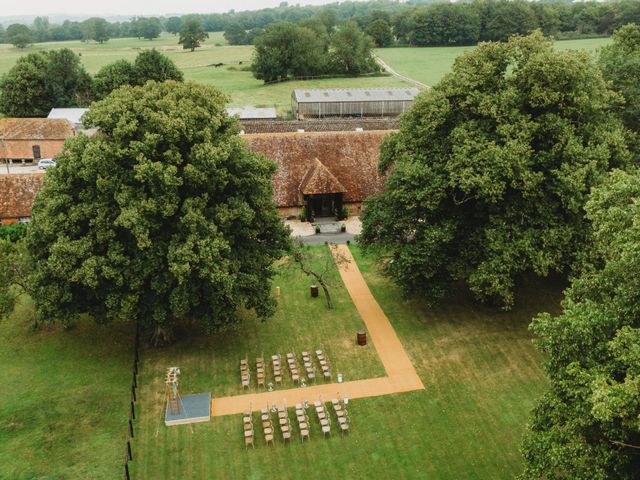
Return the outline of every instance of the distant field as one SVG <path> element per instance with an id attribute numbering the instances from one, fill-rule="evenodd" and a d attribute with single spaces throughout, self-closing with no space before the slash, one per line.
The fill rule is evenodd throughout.
<path id="1" fill-rule="evenodd" d="M 131 38 L 110 40 L 103 44 L 76 41 L 62 42 L 51 42 L 36 44 L 26 49 L 17 49 L 7 44 L 0 44 L 0 74 L 7 72 L 21 56 L 33 51 L 61 48 L 69 48 L 81 55 L 83 64 L 90 73 L 94 74 L 104 65 L 120 59 L 133 60 L 139 52 L 145 49 L 155 48 L 166 54 L 184 71 L 186 79 L 214 85 L 230 96 L 232 106 L 276 106 L 282 114 L 290 108 L 290 95 L 293 88 L 373 87 L 402 86 L 403 82 L 389 76 L 365 78 L 342 78 L 287 82 L 265 86 L 262 81 L 256 80 L 251 72 L 239 70 L 251 63 L 253 46 L 226 46 L 221 32 L 210 33 L 210 38 L 194 52 L 182 49 L 174 35 L 164 35 L 152 41 Z M 220 67 L 212 67 L 218 63 L 225 63 Z"/>
<path id="2" fill-rule="evenodd" d="M 119 59 L 133 60 L 139 52 L 145 49 L 156 48 L 172 59 L 185 73 L 186 79 L 214 85 L 230 96 L 230 104 L 234 106 L 275 106 L 282 115 L 290 108 L 290 92 L 296 88 L 318 88 L 383 87 L 404 86 L 404 82 L 389 76 L 362 78 L 340 78 L 285 82 L 267 86 L 252 76 L 251 72 L 240 70 L 251 63 L 253 46 L 226 46 L 221 32 L 210 33 L 210 38 L 195 52 L 185 51 L 177 42 L 177 37 L 168 34 L 151 41 L 130 38 L 110 40 L 103 44 L 75 41 L 36 44 L 26 49 L 17 49 L 7 44 L 0 44 L 0 74 L 7 72 L 15 63 L 20 56 L 36 51 L 59 48 L 69 48 L 81 55 L 83 63 L 88 71 L 93 74 L 106 64 Z M 377 49 L 375 53 L 399 73 L 433 86 L 450 70 L 456 56 L 475 47 L 435 47 L 431 48 L 397 48 Z M 608 38 L 556 42 L 559 49 L 575 49 L 582 48 L 592 51 L 611 42 Z M 212 67 L 218 63 L 224 63 L 219 67 Z"/>
<path id="3" fill-rule="evenodd" d="M 397 48 L 376 49 L 375 53 L 384 61 L 399 73 L 429 85 L 435 85 L 444 75 L 450 71 L 456 57 L 465 52 L 476 48 L 470 45 L 469 47 L 451 47 Z M 584 49 L 593 52 L 597 49 L 612 42 L 610 38 L 596 38 L 592 39 L 568 40 L 555 42 L 557 50 Z"/>

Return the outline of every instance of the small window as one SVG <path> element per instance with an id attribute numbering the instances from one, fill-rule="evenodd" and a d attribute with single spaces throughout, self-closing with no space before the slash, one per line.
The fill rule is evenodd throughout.
<path id="1" fill-rule="evenodd" d="M 33 147 L 32 145 L 33 158 L 37 160 L 41 159 L 41 153 L 40 146 L 38 145 L 34 145 Z"/>
<path id="2" fill-rule="evenodd" d="M 307 98 L 311 96 L 310 93 L 311 92 L 305 92 L 304 94 Z"/>

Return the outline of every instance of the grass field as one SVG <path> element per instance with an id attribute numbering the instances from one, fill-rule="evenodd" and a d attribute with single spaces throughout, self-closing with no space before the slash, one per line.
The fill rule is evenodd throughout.
<path id="1" fill-rule="evenodd" d="M 142 49 L 156 48 L 166 54 L 184 71 L 186 79 L 216 86 L 230 96 L 230 106 L 275 106 L 281 115 L 285 115 L 290 108 L 290 94 L 294 88 L 340 88 L 359 87 L 366 88 L 402 86 L 406 84 L 396 78 L 388 76 L 353 78 L 340 78 L 294 81 L 268 85 L 254 78 L 251 72 L 241 69 L 251 64 L 252 46 L 226 46 L 221 32 L 210 33 L 210 38 L 195 52 L 185 51 L 177 42 L 177 36 L 164 35 L 152 41 L 128 38 L 124 39 L 113 39 L 103 44 L 76 41 L 35 44 L 26 49 L 18 49 L 6 44 L 0 44 L 0 75 L 9 70 L 21 55 L 34 51 L 59 48 L 69 48 L 82 56 L 82 61 L 89 73 L 95 73 L 103 66 L 118 59 L 133 60 Z M 455 56 L 474 47 L 440 47 L 436 48 L 397 48 L 377 49 L 375 53 L 400 73 L 432 86 L 451 69 Z M 600 38 L 557 42 L 560 49 L 577 48 L 593 50 L 608 43 L 609 39 Z M 225 63 L 218 68 L 211 65 L 219 63 Z"/>
<path id="2" fill-rule="evenodd" d="M 164 368 L 181 365 L 183 393 L 211 391 L 215 395 L 239 393 L 238 359 L 323 346 L 336 372 L 344 373 L 346 380 L 384 375 L 373 346 L 355 347 L 355 332 L 363 326 L 336 271 L 331 272 L 336 309 L 329 313 L 321 298 L 311 300 L 308 290 L 309 280 L 294 268 L 282 268 L 275 281 L 282 291 L 276 316 L 263 323 L 248 315 L 238 329 L 213 337 L 205 337 L 196 330 L 179 333 L 179 341 L 169 349 L 143 349 L 141 362 L 132 469 L 136 479 L 291 479 L 359 478 L 510 479 L 522 468 L 518 447 L 528 413 L 545 385 L 539 355 L 533 346 L 526 326 L 537 311 L 558 309 L 561 286 L 548 280 L 528 284 L 520 297 L 520 306 L 508 314 L 474 304 L 466 295 L 454 294 L 438 308 L 428 308 L 418 300 L 404 300 L 398 288 L 379 274 L 373 261 L 352 248 L 371 290 L 393 324 L 426 387 L 425 391 L 350 401 L 349 409 L 353 425 L 350 435 L 323 439 L 314 421 L 309 442 L 267 448 L 259 437 L 255 450 L 246 452 L 242 441 L 240 416 L 218 417 L 208 423 L 166 428 L 162 416 Z M 85 319 L 72 329 L 48 328 L 35 332 L 29 330 L 31 307 L 27 302 L 0 324 L 0 362 L 3 366 L 3 395 L 0 404 L 0 479 L 112 479 L 121 476 L 130 377 L 132 325 L 98 326 Z M 326 255 L 325 247 L 314 247 L 315 255 Z"/>
<path id="3" fill-rule="evenodd" d="M 399 73 L 429 85 L 435 85 L 444 75 L 450 71 L 456 57 L 465 52 L 476 48 L 475 47 L 444 47 L 422 48 L 394 48 L 376 49 L 376 54 L 384 61 Z M 583 49 L 593 52 L 611 42 L 611 38 L 595 38 L 587 39 L 557 41 L 555 45 L 558 50 Z"/>
<path id="4" fill-rule="evenodd" d="M 0 395 L 0 479 L 22 480 L 41 479 L 71 480 L 80 479 L 119 479 L 126 433 L 131 364 L 133 360 L 132 347 L 132 329 L 130 325 L 100 326 L 84 320 L 71 330 L 65 331 L 61 328 L 48 328 L 35 332 L 29 331 L 32 308 L 27 304 L 21 306 L 8 318 L 0 322 L 0 364 L 2 368 L 2 391 Z"/>
<path id="5" fill-rule="evenodd" d="M 238 384 L 238 363 L 245 353 L 251 358 L 257 353 L 307 349 L 321 337 L 330 357 L 345 352 L 339 368 L 350 378 L 381 374 L 369 346 L 354 352 L 354 334 L 359 325 L 341 284 L 334 288 L 339 305 L 334 313 L 328 313 L 318 300 L 309 299 L 306 280 L 293 270 L 283 273 L 276 282 L 283 288 L 278 315 L 263 325 L 250 320 L 238 331 L 213 340 L 197 338 L 181 342 L 170 349 L 143 352 L 138 427 L 133 466 L 137 478 L 196 479 L 203 478 L 258 479 L 394 478 L 415 479 L 508 479 L 521 470 L 519 443 L 529 411 L 545 385 L 539 355 L 533 346 L 527 327 L 533 315 L 542 310 L 556 310 L 560 296 L 560 286 L 550 281 L 529 284 L 518 308 L 508 314 L 475 304 L 464 295 L 454 295 L 438 308 L 428 308 L 418 300 L 404 300 L 398 288 L 380 275 L 371 259 L 363 257 L 356 247 L 354 253 L 372 291 L 394 325 L 424 383 L 426 391 L 350 401 L 352 428 L 351 434 L 322 439 L 317 422 L 312 422 L 311 442 L 301 444 L 297 438 L 290 445 L 267 448 L 258 433 L 256 450 L 245 451 L 242 439 L 241 416 L 218 417 L 205 424 L 165 428 L 162 419 L 162 376 L 164 367 L 176 364 L 182 366 L 185 393 L 204 391 L 242 393 Z"/>

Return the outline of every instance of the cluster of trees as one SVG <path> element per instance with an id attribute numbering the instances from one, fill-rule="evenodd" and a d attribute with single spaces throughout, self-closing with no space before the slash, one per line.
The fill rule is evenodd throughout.
<path id="1" fill-rule="evenodd" d="M 124 85 L 142 85 L 151 79 L 160 82 L 168 80 L 183 81 L 183 74 L 169 58 L 154 49 L 144 51 L 139 54 L 133 63 L 126 60 L 119 60 L 105 66 L 92 78 L 83 67 L 78 56 L 68 48 L 27 54 L 20 58 L 11 70 L 0 79 L 0 112 L 9 117 L 39 117 L 46 116 L 52 107 L 86 107 L 94 100 L 101 100 L 113 90 Z"/>
<path id="2" fill-rule="evenodd" d="M 523 445 L 526 469 L 520 478 L 633 479 L 640 470 L 640 388 L 640 280 L 640 237 L 638 233 L 640 174 L 637 146 L 639 94 L 634 82 L 640 62 L 640 26 L 628 25 L 615 34 L 613 45 L 603 50 L 597 63 L 581 52 L 556 52 L 540 32 L 503 43 L 486 43 L 456 59 L 452 73 L 416 101 L 413 108 L 403 117 L 400 131 L 383 142 L 379 169 L 389 174 L 384 192 L 366 200 L 360 245 L 386 259 L 386 272 L 408 291 L 436 301 L 455 284 L 465 284 L 478 299 L 509 308 L 515 303 L 514 289 L 525 274 L 545 276 L 554 270 L 572 278 L 560 315 L 541 314 L 531 325 L 543 353 L 550 387 L 534 411 Z"/>
<path id="3" fill-rule="evenodd" d="M 358 28 L 355 22 L 347 22 L 338 28 L 332 27 L 330 31 L 320 18 L 314 18 L 297 24 L 282 22 L 269 25 L 264 33 L 255 39 L 255 49 L 252 70 L 256 78 L 269 82 L 302 77 L 316 76 L 328 74 L 359 75 L 378 71 L 379 67 L 372 54 L 374 44 L 372 39 Z"/>

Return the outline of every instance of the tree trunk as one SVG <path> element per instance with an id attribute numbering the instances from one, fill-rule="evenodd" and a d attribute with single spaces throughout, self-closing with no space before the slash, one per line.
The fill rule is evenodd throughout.
<path id="1" fill-rule="evenodd" d="M 330 295 L 329 290 L 325 283 L 320 279 L 318 279 L 319 282 L 323 289 L 326 299 L 328 308 L 333 310 L 333 305 L 331 296 Z"/>
<path id="2" fill-rule="evenodd" d="M 155 347 L 164 346 L 172 343 L 174 339 L 173 331 L 170 328 L 159 325 L 156 325 L 153 333 L 151 339 L 151 345 Z"/>

